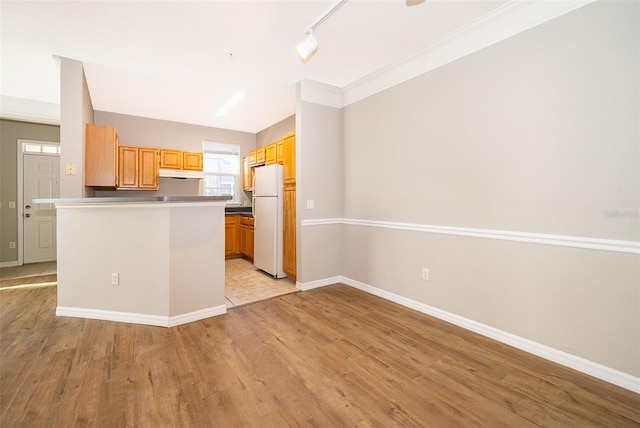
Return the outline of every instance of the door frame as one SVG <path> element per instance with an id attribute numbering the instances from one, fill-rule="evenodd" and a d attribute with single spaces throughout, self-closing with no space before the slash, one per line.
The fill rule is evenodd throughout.
<path id="1" fill-rule="evenodd" d="M 24 160 L 23 144 L 28 143 L 44 145 L 53 145 L 60 146 L 60 142 L 40 140 L 24 139 L 17 139 L 17 198 L 16 205 L 17 213 L 18 233 L 16 246 L 18 259 L 17 260 L 17 265 L 21 267 L 24 263 L 24 187 L 23 189 L 24 181 L 23 172 L 24 166 L 23 164 Z M 54 154 L 38 152 L 33 154 L 60 157 L 59 153 Z"/>

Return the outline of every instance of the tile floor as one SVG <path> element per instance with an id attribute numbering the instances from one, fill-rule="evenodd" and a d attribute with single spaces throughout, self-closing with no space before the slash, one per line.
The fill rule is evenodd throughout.
<path id="1" fill-rule="evenodd" d="M 226 260 L 226 268 L 225 291 L 227 303 L 227 308 L 235 307 L 281 295 L 297 292 L 294 281 L 288 278 L 279 279 L 277 280 L 268 275 L 256 269 L 250 261 L 240 258 Z"/>
<path id="2" fill-rule="evenodd" d="M 256 269 L 251 262 L 241 258 L 226 260 L 225 266 L 226 271 L 225 290 L 227 308 L 231 308 L 244 305 L 273 297 L 298 291 L 293 280 L 286 278 L 277 280 Z M 26 284 L 42 283 L 49 285 L 53 285 L 56 279 L 56 262 L 49 262 L 37 263 L 14 267 L 0 268 L 0 288 Z"/>

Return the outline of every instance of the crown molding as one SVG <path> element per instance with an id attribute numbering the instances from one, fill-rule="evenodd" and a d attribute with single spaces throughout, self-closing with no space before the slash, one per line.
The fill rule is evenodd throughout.
<path id="1" fill-rule="evenodd" d="M 19 98 L 2 95 L 0 98 L 0 118 L 4 119 L 55 125 L 60 125 L 60 105 L 58 104 Z"/>
<path id="2" fill-rule="evenodd" d="M 340 108 L 344 106 L 342 91 L 340 88 L 319 82 L 305 79 L 299 82 L 299 92 L 298 96 L 300 100 L 338 108 Z"/>
<path id="3" fill-rule="evenodd" d="M 584 6 L 596 0 L 574 0 L 552 1 L 526 0 L 513 0 L 481 17 L 430 43 L 416 53 L 401 59 L 369 75 L 342 88 L 342 106 L 348 105 L 465 56 Z"/>

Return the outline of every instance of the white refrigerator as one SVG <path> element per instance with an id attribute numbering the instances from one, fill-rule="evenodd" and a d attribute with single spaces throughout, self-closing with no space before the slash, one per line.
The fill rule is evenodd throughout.
<path id="1" fill-rule="evenodd" d="M 283 169 L 282 165 L 274 164 L 255 168 L 253 187 L 253 214 L 255 219 L 254 226 L 254 266 L 276 278 L 282 278 L 287 277 L 283 270 Z"/>

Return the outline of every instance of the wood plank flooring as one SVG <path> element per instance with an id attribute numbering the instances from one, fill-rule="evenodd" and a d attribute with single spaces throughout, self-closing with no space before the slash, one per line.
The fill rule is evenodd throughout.
<path id="1" fill-rule="evenodd" d="M 291 294 L 229 310 L 228 314 L 168 329 L 157 327 L 55 316 L 55 287 L 0 290 L 0 427 L 136 426 L 145 427 L 272 427 L 301 426 L 334 427 L 502 427 L 625 427 L 640 426 L 640 396 L 606 383 L 344 285 L 338 284 L 306 292 Z"/>

